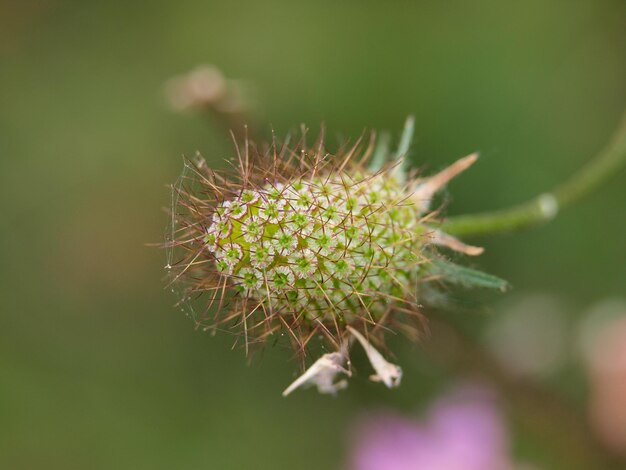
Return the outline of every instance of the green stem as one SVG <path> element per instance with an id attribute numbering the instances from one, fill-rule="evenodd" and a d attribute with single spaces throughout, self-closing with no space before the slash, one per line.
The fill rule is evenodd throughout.
<path id="1" fill-rule="evenodd" d="M 447 233 L 458 236 L 477 236 L 518 231 L 547 222 L 555 217 L 560 210 L 572 204 L 593 191 L 603 183 L 622 169 L 626 163 L 626 114 L 612 139 L 602 151 L 568 180 L 550 191 L 522 204 L 506 209 L 470 215 L 451 217 L 442 224 L 442 229 Z"/>

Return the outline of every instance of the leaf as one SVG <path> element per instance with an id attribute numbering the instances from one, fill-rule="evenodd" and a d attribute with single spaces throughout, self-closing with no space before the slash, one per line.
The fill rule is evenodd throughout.
<path id="1" fill-rule="evenodd" d="M 371 172 L 375 173 L 381 170 L 387 162 L 389 154 L 390 136 L 388 133 L 383 132 L 379 136 L 376 146 L 368 167 Z"/>
<path id="2" fill-rule="evenodd" d="M 510 286 L 508 282 L 496 276 L 489 274 L 463 266 L 458 265 L 442 259 L 432 259 L 431 271 L 433 274 L 440 275 L 447 281 L 455 284 L 459 284 L 468 287 L 481 287 L 506 291 Z"/>
<path id="3" fill-rule="evenodd" d="M 415 123 L 415 118 L 412 116 L 408 116 L 405 122 L 402 134 L 400 140 L 398 148 L 396 154 L 396 158 L 404 158 L 406 162 L 406 157 L 408 154 L 413 139 Z"/>

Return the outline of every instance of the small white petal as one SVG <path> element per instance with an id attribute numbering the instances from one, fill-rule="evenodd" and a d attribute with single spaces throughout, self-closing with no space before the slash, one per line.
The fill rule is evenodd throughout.
<path id="1" fill-rule="evenodd" d="M 339 391 L 347 387 L 347 380 L 342 380 L 335 382 L 335 377 L 341 372 L 351 377 L 351 372 L 343 367 L 346 357 L 342 352 L 326 353 L 314 363 L 299 377 L 283 391 L 282 395 L 287 396 L 296 389 L 305 385 L 305 387 L 315 385 L 320 393 L 327 394 L 335 394 Z"/>
<path id="2" fill-rule="evenodd" d="M 350 333 L 357 339 L 364 349 L 372 366 L 377 374 L 370 376 L 370 380 L 378 382 L 382 382 L 389 388 L 399 387 L 402 376 L 402 369 L 398 366 L 387 361 L 383 357 L 361 334 L 349 325 L 347 328 Z"/>

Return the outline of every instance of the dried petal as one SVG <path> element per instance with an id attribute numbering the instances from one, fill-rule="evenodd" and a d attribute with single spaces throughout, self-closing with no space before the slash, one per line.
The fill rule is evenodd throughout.
<path id="1" fill-rule="evenodd" d="M 366 338 L 353 328 L 349 326 L 347 328 L 350 333 L 357 339 L 364 349 L 372 366 L 377 373 L 369 377 L 371 381 L 382 382 L 389 388 L 399 387 L 402 376 L 402 370 L 399 366 L 386 361 L 382 355 L 368 342 Z"/>
<path id="2" fill-rule="evenodd" d="M 343 367 L 346 360 L 345 354 L 341 352 L 326 353 L 314 363 L 299 377 L 283 391 L 282 395 L 287 396 L 297 388 L 315 385 L 320 393 L 325 394 L 331 394 L 335 395 L 338 391 L 347 387 L 347 382 L 345 379 L 335 382 L 335 377 L 341 373 L 351 376 L 351 372 Z"/>

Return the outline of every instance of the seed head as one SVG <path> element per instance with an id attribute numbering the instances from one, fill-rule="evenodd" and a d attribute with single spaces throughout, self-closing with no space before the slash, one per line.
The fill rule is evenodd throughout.
<path id="1" fill-rule="evenodd" d="M 278 144 L 260 147 L 247 140 L 238 146 L 233 171 L 221 172 L 210 169 L 202 158 L 185 164 L 186 170 L 173 191 L 172 237 L 167 244 L 171 249 L 169 266 L 173 285 L 182 286 L 183 303 L 188 304 L 198 325 L 208 328 L 229 326 L 245 339 L 246 348 L 278 333 L 287 335 L 297 352 L 303 357 L 311 339 L 321 336 L 333 350 L 342 350 L 350 329 L 381 340 L 383 330 L 419 331 L 423 326 L 421 293 L 433 278 L 432 260 L 439 257 L 433 245 L 442 245 L 470 254 L 482 252 L 432 228 L 435 214 L 429 207 L 434 194 L 453 177 L 475 161 L 476 155 L 468 156 L 431 178 L 418 178 L 404 174 L 399 160 L 382 165 L 373 163 L 387 156 L 387 151 L 378 147 L 374 136 L 331 155 L 325 151 L 323 134 L 312 147 L 307 146 L 304 134 L 296 145 Z M 205 298 L 200 314 L 191 300 L 197 297 Z"/>

